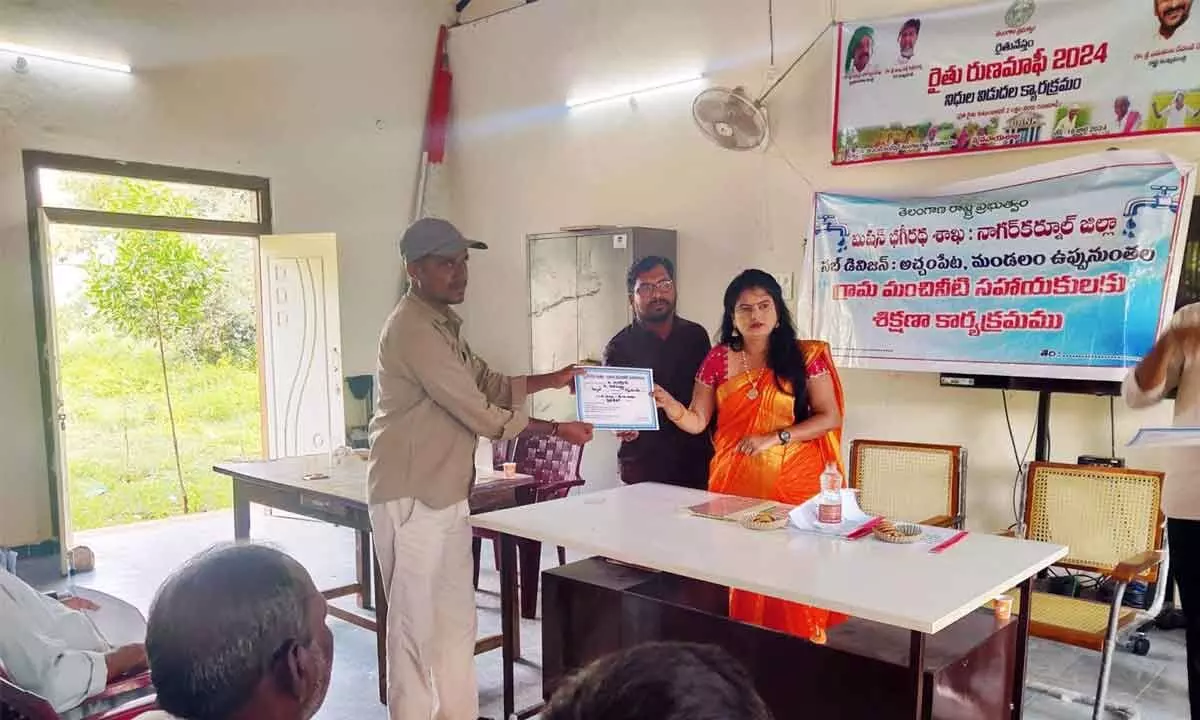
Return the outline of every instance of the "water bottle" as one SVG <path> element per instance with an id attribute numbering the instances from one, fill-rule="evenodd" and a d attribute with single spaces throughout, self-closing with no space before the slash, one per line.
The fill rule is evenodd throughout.
<path id="1" fill-rule="evenodd" d="M 818 523 L 836 525 L 842 523 L 842 494 L 843 478 L 835 463 L 828 463 L 820 478 L 820 493 L 818 501 Z"/>
<path id="2" fill-rule="evenodd" d="M 66 560 L 67 572 L 65 592 L 66 595 L 72 597 L 76 596 L 76 570 L 75 554 L 73 549 L 66 550 Z"/>

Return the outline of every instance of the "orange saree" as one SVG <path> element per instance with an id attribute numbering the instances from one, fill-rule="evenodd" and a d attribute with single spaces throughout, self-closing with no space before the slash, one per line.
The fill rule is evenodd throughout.
<path id="1" fill-rule="evenodd" d="M 819 493 L 819 477 L 828 463 L 835 463 L 843 472 L 840 428 L 816 439 L 774 447 L 752 458 L 737 451 L 738 445 L 746 436 L 771 434 L 794 423 L 794 396 L 790 390 L 780 390 L 774 375 L 768 368 L 761 375 L 743 374 L 716 384 L 717 425 L 714 437 L 715 456 L 710 466 L 709 488 L 712 492 L 771 500 L 798 505 Z M 846 617 L 829 611 L 733 589 L 730 595 L 730 617 L 806 638 L 822 640 L 826 628 L 844 621 Z M 843 390 L 827 344 L 819 341 L 801 341 L 801 347 L 810 379 L 827 374 L 833 382 L 839 410 L 844 415 Z"/>

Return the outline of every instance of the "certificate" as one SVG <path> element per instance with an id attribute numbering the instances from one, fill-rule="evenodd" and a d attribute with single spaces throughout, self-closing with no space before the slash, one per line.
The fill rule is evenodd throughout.
<path id="1" fill-rule="evenodd" d="M 576 398 L 579 421 L 592 424 L 596 429 L 622 431 L 646 431 L 659 429 L 658 412 L 653 396 L 654 382 L 652 370 L 614 367 L 589 367 L 584 374 L 576 377 Z"/>
<path id="2" fill-rule="evenodd" d="M 1200 427 L 1148 427 L 1140 429 L 1132 440 L 1128 443 L 1127 447 L 1171 447 L 1200 445 Z"/>

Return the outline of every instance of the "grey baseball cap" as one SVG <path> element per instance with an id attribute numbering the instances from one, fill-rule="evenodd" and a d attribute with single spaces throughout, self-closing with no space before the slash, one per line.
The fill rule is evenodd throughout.
<path id="1" fill-rule="evenodd" d="M 468 239 L 450 222 L 437 218 L 423 218 L 413 223 L 403 234 L 400 244 L 401 256 L 410 263 L 429 256 L 451 257 L 467 249 L 487 250 L 486 244 Z"/>

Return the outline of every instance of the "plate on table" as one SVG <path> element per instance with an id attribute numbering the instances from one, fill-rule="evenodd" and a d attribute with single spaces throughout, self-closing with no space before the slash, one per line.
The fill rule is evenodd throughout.
<path id="1" fill-rule="evenodd" d="M 875 538 L 883 542 L 895 544 L 908 544 L 920 540 L 924 533 L 923 529 L 917 524 L 905 522 L 896 522 L 885 519 L 874 526 L 872 533 Z"/>
<path id="2" fill-rule="evenodd" d="M 781 529 L 788 524 L 788 513 L 794 508 L 791 506 L 775 505 L 755 511 L 748 512 L 738 520 L 744 528 L 761 531 Z"/>

